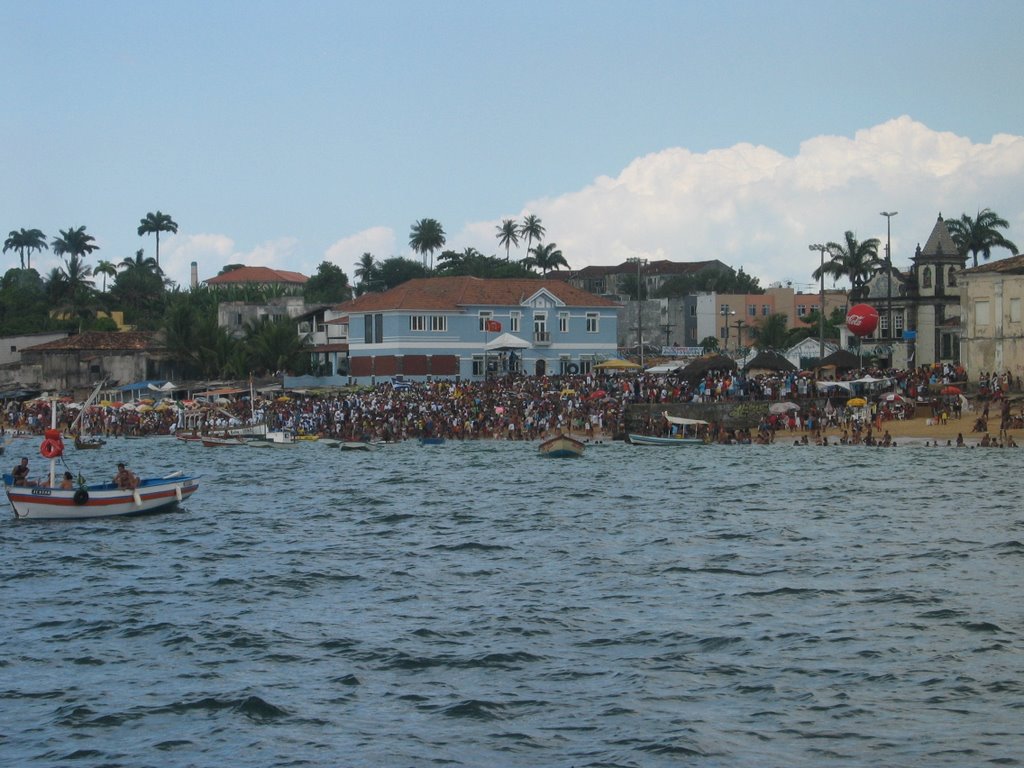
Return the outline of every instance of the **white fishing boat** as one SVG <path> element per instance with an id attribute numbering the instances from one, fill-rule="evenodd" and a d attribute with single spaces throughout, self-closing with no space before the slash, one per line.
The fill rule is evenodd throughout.
<path id="1" fill-rule="evenodd" d="M 671 427 L 672 433 L 667 436 L 655 436 L 632 433 L 628 433 L 628 441 L 635 445 L 673 447 L 703 445 L 708 443 L 710 423 L 703 420 L 671 416 L 666 412 L 662 414 Z"/>
<path id="2" fill-rule="evenodd" d="M 276 447 L 293 446 L 299 443 L 292 432 L 277 430 L 268 430 L 263 436 L 258 438 L 249 440 L 246 444 L 251 447 L 258 448 Z"/>
<path id="3" fill-rule="evenodd" d="M 110 482 L 88 484 L 80 475 L 76 481 L 72 478 L 67 481 L 68 487 L 61 487 L 56 478 L 56 461 L 63 455 L 64 445 L 60 431 L 55 428 L 57 402 L 51 401 L 51 428 L 45 431 L 39 454 L 50 461 L 48 477 L 34 483 L 26 478 L 16 480 L 12 474 L 4 474 L 3 479 L 7 496 L 16 517 L 24 519 L 78 519 L 151 513 L 172 507 L 192 495 L 198 488 L 198 478 L 185 475 L 179 471 L 159 477 L 138 479 L 133 488 L 124 488 Z"/>

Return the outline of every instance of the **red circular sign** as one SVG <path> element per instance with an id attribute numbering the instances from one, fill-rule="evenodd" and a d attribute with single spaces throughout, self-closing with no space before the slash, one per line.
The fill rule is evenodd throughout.
<path id="1" fill-rule="evenodd" d="M 850 332 L 858 336 L 868 336 L 875 330 L 878 325 L 879 317 L 878 312 L 871 306 L 864 304 L 858 304 L 851 307 L 846 317 L 846 324 Z"/>

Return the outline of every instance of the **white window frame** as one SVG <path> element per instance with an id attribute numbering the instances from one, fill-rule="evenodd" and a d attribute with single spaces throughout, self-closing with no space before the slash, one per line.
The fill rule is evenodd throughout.
<path id="1" fill-rule="evenodd" d="M 974 305 L 974 322 L 976 327 L 987 327 L 990 323 L 990 301 L 986 299 L 984 300 L 975 300 Z"/>
<path id="2" fill-rule="evenodd" d="M 447 316 L 445 315 L 432 315 L 430 318 L 430 330 L 433 332 L 439 332 L 443 333 L 448 331 Z"/>
<path id="3" fill-rule="evenodd" d="M 600 326 L 600 313 L 596 312 L 586 312 L 586 333 L 598 333 Z"/>
<path id="4" fill-rule="evenodd" d="M 493 319 L 493 311 L 487 310 L 481 310 L 478 314 L 478 319 L 479 325 L 478 330 L 481 332 L 486 332 L 486 323 Z"/>
<path id="5" fill-rule="evenodd" d="M 520 332 L 521 319 L 522 313 L 518 311 L 511 311 L 509 315 L 509 333 L 516 333 Z"/>
<path id="6" fill-rule="evenodd" d="M 422 332 L 426 330 L 426 316 L 422 315 L 410 315 L 409 319 L 410 321 L 410 331 L 417 332 Z"/>
<path id="7" fill-rule="evenodd" d="M 558 324 L 560 333 L 568 333 L 569 329 L 570 312 L 558 312 Z"/>

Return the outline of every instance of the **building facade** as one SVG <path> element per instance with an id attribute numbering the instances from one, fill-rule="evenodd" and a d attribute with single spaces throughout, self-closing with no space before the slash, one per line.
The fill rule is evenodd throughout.
<path id="1" fill-rule="evenodd" d="M 983 264 L 977 267 L 964 270 L 956 277 L 961 289 L 962 331 L 960 338 L 960 359 L 972 374 L 1009 372 L 1016 377 L 1024 376 L 1024 256 L 1018 255 L 1013 257 Z"/>
<path id="2" fill-rule="evenodd" d="M 367 293 L 336 308 L 349 317 L 349 379 L 360 384 L 398 376 L 413 380 L 436 378 L 482 379 L 487 375 L 518 373 L 535 376 L 589 371 L 593 364 L 616 355 L 618 305 L 613 301 L 593 295 L 558 280 L 528 279 L 484 279 L 472 277 L 416 278 L 383 293 Z M 512 341 L 508 348 L 488 350 L 486 345 L 505 333 Z"/>

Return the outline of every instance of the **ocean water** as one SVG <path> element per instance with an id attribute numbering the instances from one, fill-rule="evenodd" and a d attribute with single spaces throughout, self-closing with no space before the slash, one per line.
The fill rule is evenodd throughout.
<path id="1" fill-rule="evenodd" d="M 209 448 L 158 438 L 111 441 L 103 450 L 68 454 L 70 466 L 90 478 L 111 475 L 119 458 L 144 475 L 179 468 L 203 473 L 201 490 L 178 511 L 139 518 L 60 523 L 1 520 L 0 766 L 735 766 L 1020 765 L 1024 758 L 1024 513 L 1021 506 L 1020 451 L 989 449 L 739 446 L 666 449 L 594 444 L 581 460 L 542 459 L 533 444 L 494 442 L 389 445 L 374 453 L 345 452 L 314 443 L 279 449 Z M 27 441 L 8 450 L 7 462 L 38 447 Z"/>

